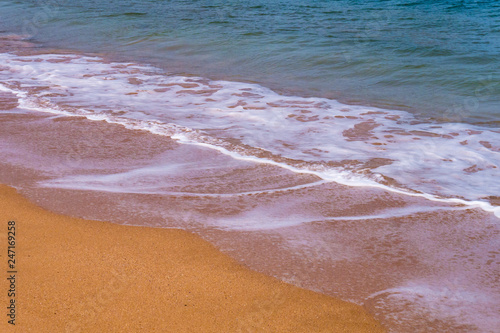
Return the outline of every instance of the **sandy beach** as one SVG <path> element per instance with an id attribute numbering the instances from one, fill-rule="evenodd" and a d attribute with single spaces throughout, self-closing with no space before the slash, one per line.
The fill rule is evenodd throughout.
<path id="1" fill-rule="evenodd" d="M 15 189 L 0 185 L 1 216 L 4 226 L 1 230 L 2 248 L 7 249 L 7 221 L 16 221 L 16 326 L 9 325 L 5 314 L 1 324 L 2 332 L 383 332 L 382 327 L 359 306 L 289 285 L 246 268 L 220 252 L 213 246 L 197 236 L 182 230 L 124 226 L 105 222 L 91 221 L 63 216 L 41 209 L 18 194 Z M 1 251 L 4 272 L 7 265 L 6 251 Z M 7 293 L 3 292 L 2 304 L 8 305 Z M 4 278 L 2 284 L 4 292 L 10 287 Z"/>

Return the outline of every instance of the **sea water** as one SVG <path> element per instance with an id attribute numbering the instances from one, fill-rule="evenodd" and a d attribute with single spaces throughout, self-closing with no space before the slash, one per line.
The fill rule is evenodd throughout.
<path id="1" fill-rule="evenodd" d="M 493 332 L 499 321 L 498 266 L 500 198 L 500 157 L 499 6 L 493 1 L 131 1 L 59 1 L 0 1 L 0 81 L 2 182 L 13 184 L 45 207 L 84 217 L 160 227 L 178 227 L 195 230 L 249 266 L 288 281 L 365 305 L 393 331 Z"/>

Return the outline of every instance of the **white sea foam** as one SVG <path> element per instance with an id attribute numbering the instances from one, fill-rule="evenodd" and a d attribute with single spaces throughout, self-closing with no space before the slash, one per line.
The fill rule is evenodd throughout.
<path id="1" fill-rule="evenodd" d="M 488 202 L 488 197 L 499 196 L 500 182 L 492 181 L 500 178 L 500 130 L 467 124 L 419 122 L 407 112 L 346 105 L 333 100 L 280 95 L 264 87 L 254 84 L 223 81 L 211 81 L 204 78 L 163 75 L 155 68 L 128 63 L 106 63 L 100 58 L 75 55 L 54 55 L 20 56 L 0 53 L 0 89 L 18 94 L 21 108 L 65 115 L 80 115 L 92 120 L 103 120 L 133 129 L 147 130 L 156 134 L 169 136 L 184 144 L 193 144 L 210 148 L 237 159 L 274 165 L 299 173 L 313 174 L 325 180 L 352 186 L 374 186 L 406 195 L 418 196 L 430 200 L 477 207 L 500 216 L 500 208 Z"/>
<path id="2" fill-rule="evenodd" d="M 269 194 L 303 189 L 305 188 L 319 186 L 328 182 L 323 180 L 311 183 L 272 189 L 249 191 L 230 193 L 205 193 L 178 191 L 172 191 L 171 187 L 183 184 L 175 182 L 175 177 L 169 177 L 175 175 L 182 175 L 177 165 L 173 164 L 137 169 L 117 174 L 103 175 L 81 175 L 64 177 L 42 181 L 40 185 L 51 188 L 71 189 L 118 193 L 151 194 L 160 194 L 174 196 L 205 197 L 231 197 L 261 194 Z M 168 182 L 164 181 L 168 177 Z"/>
<path id="3" fill-rule="evenodd" d="M 393 308 L 396 304 L 402 313 L 398 313 L 399 317 L 404 317 L 406 321 L 414 316 L 424 316 L 431 322 L 434 320 L 447 320 L 465 325 L 469 325 L 471 331 L 490 332 L 495 332 L 500 325 L 496 297 L 498 296 L 498 292 L 487 293 L 483 290 L 476 290 L 467 283 L 461 284 L 452 279 L 448 279 L 438 284 L 431 284 L 424 282 L 410 282 L 402 286 L 380 291 L 371 295 L 368 299 L 377 301 L 376 307 L 380 309 L 386 306 Z M 398 321 L 394 314 L 388 314 L 394 320 Z"/>
<path id="4" fill-rule="evenodd" d="M 441 211 L 463 210 L 468 208 L 460 207 L 435 207 L 409 206 L 407 207 L 385 209 L 374 214 L 351 216 L 325 216 L 317 217 L 305 216 L 298 214 L 292 214 L 288 211 L 283 215 L 276 215 L 275 213 L 259 209 L 245 213 L 234 218 L 220 218 L 214 221 L 215 226 L 224 229 L 244 231 L 266 230 L 270 230 L 291 227 L 308 223 L 330 221 L 368 221 L 372 220 L 402 217 L 416 214 Z"/>

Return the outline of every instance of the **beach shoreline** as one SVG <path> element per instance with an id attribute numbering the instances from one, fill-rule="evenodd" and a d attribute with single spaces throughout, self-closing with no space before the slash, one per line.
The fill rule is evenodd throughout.
<path id="1" fill-rule="evenodd" d="M 16 282 L 16 310 L 15 325 L 10 325 L 5 317 L 1 325 L 4 331 L 27 332 L 31 331 L 42 332 L 134 331 L 189 332 L 195 331 L 212 332 L 338 332 L 383 332 L 382 328 L 362 307 L 290 285 L 246 268 L 194 234 L 181 230 L 126 226 L 106 222 L 92 221 L 59 215 L 37 207 L 8 186 L 0 185 L 0 203 L 2 214 L 2 247 L 7 248 L 7 221 L 15 221 Z M 2 261 L 7 265 L 6 251 L 2 251 Z M 3 293 L 3 304 L 8 304 L 7 293 Z M 7 279 L 2 287 L 7 290 Z"/>
<path id="2" fill-rule="evenodd" d="M 22 196 L 47 211 L 88 220 L 140 227 L 130 232 L 120 231 L 114 236 L 99 235 L 100 243 L 83 236 L 92 230 L 106 230 L 86 221 L 73 239 L 60 231 L 60 225 L 45 224 L 44 230 L 56 230 L 57 239 L 66 239 L 65 254 L 69 243 L 83 251 L 73 251 L 72 258 L 82 263 L 82 253 L 113 268 L 117 261 L 134 279 L 136 274 L 122 257 L 157 268 L 148 255 L 160 256 L 158 248 L 143 245 L 155 238 L 158 245 L 173 236 L 175 243 L 184 238 L 156 229 L 178 229 L 194 233 L 246 268 L 292 285 L 363 306 L 391 332 L 433 331 L 446 332 L 492 332 L 498 325 L 498 240 L 499 232 L 494 179 L 498 132 L 465 124 L 420 123 L 410 113 L 345 105 L 329 99 L 283 96 L 258 84 L 212 80 L 204 77 L 170 75 L 139 61 L 130 63 L 116 62 L 104 55 L 47 48 L 24 40 L 20 35 L 0 39 L 1 56 L 5 66 L 0 69 L 0 183 L 15 187 Z M 226 328 L 230 331 L 257 331 L 283 310 L 280 296 L 267 291 L 266 299 L 251 302 L 248 316 L 232 312 L 240 326 Z M 120 290 L 121 270 L 109 270 L 101 274 L 91 297 L 78 296 L 85 325 L 100 316 L 98 302 L 114 298 L 114 286 Z M 151 274 L 140 268 L 150 287 L 162 285 L 150 276 L 170 277 L 171 271 L 157 270 Z M 170 288 L 149 288 L 145 294 L 154 296 Z M 54 242 L 49 231 L 43 231 L 47 244 Z M 321 330 L 310 322 L 303 331 Z M 155 228 L 146 236 L 140 236 L 144 227 Z M 210 271 L 203 262 L 196 273 Z M 482 164 L 466 156 L 481 156 Z M 459 174 L 463 174 L 466 182 L 455 182 Z M 253 287 L 239 288 L 241 296 Z M 51 264 L 57 275 L 63 270 Z M 102 256 L 87 254 L 92 249 Z M 80 279 L 77 273 L 67 281 Z"/>

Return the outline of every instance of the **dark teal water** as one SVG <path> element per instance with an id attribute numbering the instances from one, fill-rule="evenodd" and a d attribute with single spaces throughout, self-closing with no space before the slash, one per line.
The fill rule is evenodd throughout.
<path id="1" fill-rule="evenodd" d="M 500 3 L 496 1 L 412 1 L 408 0 L 322 1 L 275 0 L 261 1 L 179 1 L 100 1 L 84 0 L 24 1 L 0 0 L 0 30 L 9 33 L 21 33 L 46 46 L 107 54 L 115 58 L 151 63 L 173 74 L 192 74 L 209 78 L 258 83 L 285 94 L 334 98 L 344 102 L 410 111 L 416 115 L 447 121 L 494 122 L 500 118 Z"/>

